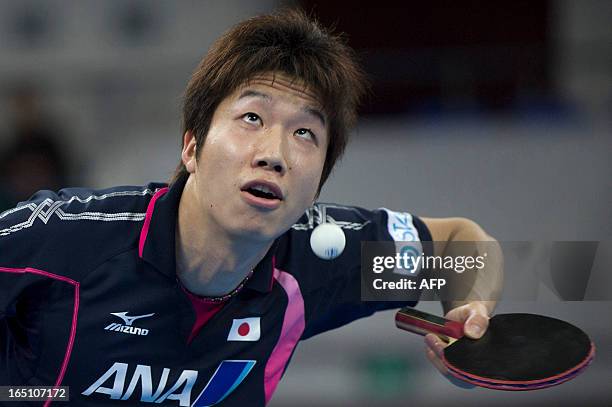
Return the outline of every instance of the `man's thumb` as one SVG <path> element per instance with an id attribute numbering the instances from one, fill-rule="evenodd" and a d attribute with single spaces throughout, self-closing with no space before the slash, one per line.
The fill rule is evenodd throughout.
<path id="1" fill-rule="evenodd" d="M 474 314 L 476 315 L 471 315 L 468 319 L 465 324 L 465 333 L 470 337 L 474 339 L 480 338 L 485 332 L 488 326 L 488 319 L 483 316 L 479 314 Z"/>

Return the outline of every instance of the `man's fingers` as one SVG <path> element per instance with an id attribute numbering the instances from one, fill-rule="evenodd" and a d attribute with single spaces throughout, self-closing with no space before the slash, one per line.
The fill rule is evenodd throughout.
<path id="1" fill-rule="evenodd" d="M 456 386 L 468 389 L 475 387 L 475 386 L 460 380 L 451 375 L 442 360 L 443 351 L 447 344 L 434 334 L 428 334 L 425 338 L 426 347 L 425 352 L 428 359 L 441 374 L 448 380 Z"/>
<path id="2" fill-rule="evenodd" d="M 442 362 L 440 358 L 438 358 L 436 354 L 430 348 L 426 348 L 426 355 L 429 360 L 435 367 L 438 370 L 444 375 L 448 375 L 448 371 L 447 369 Z"/>
<path id="3" fill-rule="evenodd" d="M 433 351 L 438 358 L 442 358 L 444 348 L 446 345 L 440 338 L 433 334 L 427 334 L 425 337 L 425 342 L 429 349 Z"/>
<path id="4" fill-rule="evenodd" d="M 433 334 L 429 334 L 425 336 L 426 350 L 426 354 L 431 363 L 438 369 L 441 373 L 446 375 L 448 372 L 442 361 L 443 351 L 445 346 L 444 342 L 440 340 L 440 338 Z"/>
<path id="5" fill-rule="evenodd" d="M 456 378 L 450 374 L 447 368 L 443 363 L 440 358 L 438 358 L 434 351 L 433 351 L 428 347 L 426 350 L 426 355 L 429 360 L 440 373 L 448 380 L 453 384 L 458 387 L 467 389 L 471 389 L 475 387 L 475 386 L 469 383 L 463 381 Z"/>

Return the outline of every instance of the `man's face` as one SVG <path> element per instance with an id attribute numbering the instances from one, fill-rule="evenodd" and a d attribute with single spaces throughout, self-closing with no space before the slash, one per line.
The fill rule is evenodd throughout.
<path id="1" fill-rule="evenodd" d="M 186 187 L 194 202 L 194 210 L 202 213 L 205 224 L 211 222 L 232 235 L 263 241 L 274 239 L 288 229 L 312 203 L 316 195 L 326 155 L 328 134 L 324 116 L 314 95 L 299 82 L 292 83 L 291 78 L 280 74 L 261 74 L 242 86 L 222 101 L 215 111 L 207 137 L 197 158 L 195 154 L 195 138 L 188 132 L 185 136 L 185 146 L 182 154 L 183 162 L 191 175 Z"/>

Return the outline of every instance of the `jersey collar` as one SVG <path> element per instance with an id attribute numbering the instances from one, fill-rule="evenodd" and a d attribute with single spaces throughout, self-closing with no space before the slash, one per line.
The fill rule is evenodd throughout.
<path id="1" fill-rule="evenodd" d="M 169 277 L 176 278 L 175 236 L 179 204 L 183 189 L 187 180 L 187 176 L 183 176 L 167 188 L 162 188 L 156 191 L 148 206 L 145 221 L 140 235 L 139 248 L 139 256 L 144 260 Z M 278 238 L 255 268 L 253 275 L 245 284 L 244 288 L 266 293 L 271 290 L 273 278 L 274 258 L 278 244 Z"/>

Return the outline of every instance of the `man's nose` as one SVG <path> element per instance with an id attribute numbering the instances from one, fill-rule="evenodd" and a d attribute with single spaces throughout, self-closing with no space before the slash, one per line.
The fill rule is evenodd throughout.
<path id="1" fill-rule="evenodd" d="M 286 141 L 281 129 L 270 129 L 263 133 L 257 142 L 256 152 L 253 158 L 252 167 L 260 167 L 274 171 L 282 175 L 285 173 L 287 166 L 285 157 L 286 147 Z"/>

